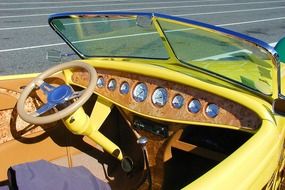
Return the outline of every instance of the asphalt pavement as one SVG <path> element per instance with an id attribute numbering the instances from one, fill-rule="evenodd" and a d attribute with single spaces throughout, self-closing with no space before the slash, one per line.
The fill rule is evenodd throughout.
<path id="1" fill-rule="evenodd" d="M 158 1 L 148 0 L 145 1 L 133 0 L 74 0 L 70 1 L 64 0 L 0 0 L 0 75 L 5 75 L 37 72 L 41 72 L 55 64 L 45 60 L 46 52 L 51 49 L 59 50 L 63 52 L 73 52 L 49 27 L 47 21 L 49 15 L 53 13 L 76 11 L 132 11 L 155 12 L 173 15 L 200 21 L 219 26 L 249 35 L 253 37 L 258 38 L 268 43 L 275 43 L 285 35 L 285 0 L 185 0 L 162 0 Z M 75 55 L 72 59 L 78 59 Z"/>

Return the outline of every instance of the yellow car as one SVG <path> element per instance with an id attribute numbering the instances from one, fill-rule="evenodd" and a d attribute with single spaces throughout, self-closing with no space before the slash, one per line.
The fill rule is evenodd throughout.
<path id="1" fill-rule="evenodd" d="M 96 189 L 93 181 L 100 182 L 102 189 L 193 189 L 197 190 L 270 189 L 281 189 L 284 176 L 285 104 L 285 40 L 280 40 L 274 48 L 262 41 L 236 32 L 191 20 L 155 13 L 115 12 L 75 12 L 54 14 L 49 17 L 50 26 L 74 51 L 82 59 L 58 64 L 40 74 L 35 73 L 0 77 L 0 189 L 8 186 L 20 189 L 61 189 L 60 187 L 67 189 Z M 48 59 L 60 61 L 63 54 L 56 51 L 48 53 Z M 38 167 L 40 163 L 45 163 L 47 167 Z M 86 172 L 93 175 L 85 178 Z M 49 170 L 53 167 L 61 169 Z"/>

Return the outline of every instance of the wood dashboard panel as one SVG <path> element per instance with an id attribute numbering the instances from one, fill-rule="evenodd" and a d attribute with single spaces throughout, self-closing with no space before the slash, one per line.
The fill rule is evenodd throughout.
<path id="1" fill-rule="evenodd" d="M 185 85 L 163 80 L 135 74 L 109 70 L 97 69 L 98 77 L 103 77 L 105 82 L 105 86 L 99 89 L 97 85 L 95 90 L 97 94 L 104 96 L 111 100 L 116 104 L 126 107 L 134 112 L 149 116 L 163 119 L 179 121 L 183 123 L 200 122 L 221 125 L 225 125 L 254 130 L 258 128 L 261 124 L 260 118 L 252 111 L 241 105 L 229 100 L 207 92 Z M 159 107 L 153 104 L 151 97 L 154 91 L 157 87 L 162 87 L 166 89 L 168 93 L 168 101 L 163 107 Z M 145 83 L 148 89 L 148 94 L 146 99 L 142 102 L 135 101 L 132 95 L 133 90 L 137 84 L 142 82 Z M 85 86 L 88 84 L 89 77 L 87 72 L 80 70 L 74 70 L 72 80 L 74 83 Z M 219 108 L 219 114 L 213 118 L 208 117 L 205 113 L 205 110 L 208 104 L 216 104 Z M 191 113 L 188 109 L 188 103 L 194 99 L 199 100 L 202 106 L 201 110 L 197 113 Z M 179 109 L 173 107 L 171 102 L 173 97 L 178 94 L 182 95 L 184 98 L 184 105 Z M 121 94 L 119 90 L 120 86 L 123 82 L 127 82 L 131 88 L 127 94 Z M 112 79 L 116 80 L 118 86 L 113 91 L 107 88 L 108 81 Z"/>

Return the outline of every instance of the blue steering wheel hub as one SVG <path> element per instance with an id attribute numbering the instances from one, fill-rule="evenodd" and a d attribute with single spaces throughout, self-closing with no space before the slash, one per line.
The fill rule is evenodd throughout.
<path id="1" fill-rule="evenodd" d="M 50 91 L 49 92 L 47 96 L 47 99 L 49 103 L 56 104 L 56 105 L 64 103 L 67 100 L 73 95 L 73 90 L 70 86 L 66 85 L 61 85 L 57 87 Z"/>

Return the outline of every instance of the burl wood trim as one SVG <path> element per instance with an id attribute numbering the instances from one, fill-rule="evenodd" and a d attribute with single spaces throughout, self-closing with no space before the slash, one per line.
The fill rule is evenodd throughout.
<path id="1" fill-rule="evenodd" d="M 105 86 L 101 88 L 96 87 L 95 92 L 110 99 L 115 103 L 134 111 L 135 112 L 154 117 L 179 121 L 184 123 L 197 122 L 209 123 L 212 124 L 233 126 L 239 128 L 244 128 L 254 130 L 260 126 L 261 121 L 257 114 L 247 108 L 232 101 L 218 96 L 209 92 L 204 91 L 185 85 L 159 79 L 128 73 L 116 71 L 97 69 L 98 77 L 103 77 L 105 81 Z M 169 100 L 165 106 L 161 107 L 157 107 L 152 103 L 151 96 L 154 90 L 159 87 L 163 87 L 167 89 L 168 93 L 168 98 Z M 146 84 L 148 88 L 148 96 L 146 100 L 138 103 L 133 98 L 131 93 L 136 85 L 141 82 Z M 89 77 L 87 72 L 80 70 L 75 70 L 74 69 L 72 79 L 74 83 L 85 86 L 88 84 Z M 205 111 L 207 105 L 213 103 L 219 106 L 219 113 L 217 117 L 213 118 L 206 116 Z M 202 108 L 199 112 L 195 114 L 188 111 L 188 103 L 194 99 L 200 100 Z M 174 108 L 171 103 L 172 99 L 177 94 L 184 96 L 184 105 L 179 109 Z M 119 86 L 124 82 L 128 82 L 130 86 L 130 92 L 123 96 L 119 91 Z M 107 88 L 107 82 L 114 78 L 117 82 L 117 87 L 113 92 Z"/>

